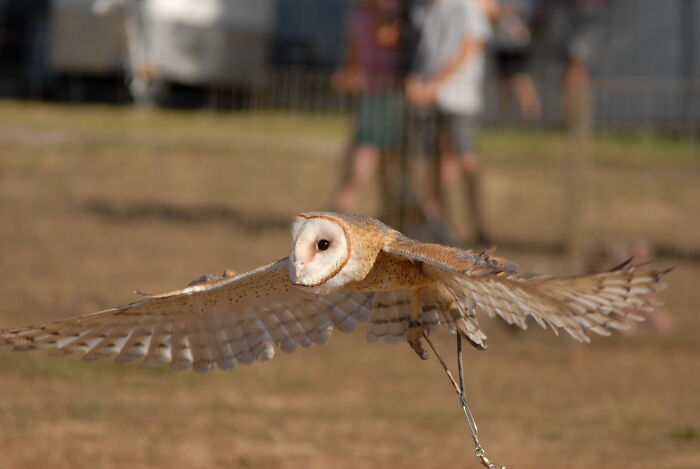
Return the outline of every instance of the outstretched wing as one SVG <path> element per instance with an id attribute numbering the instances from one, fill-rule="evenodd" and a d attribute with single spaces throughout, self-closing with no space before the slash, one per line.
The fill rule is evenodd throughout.
<path id="1" fill-rule="evenodd" d="M 125 363 L 145 357 L 144 363 L 153 366 L 169 363 L 172 369 L 179 370 L 191 367 L 198 372 L 208 372 L 216 366 L 227 370 L 239 363 L 247 364 L 256 359 L 267 361 L 274 356 L 275 346 L 286 352 L 293 352 L 296 348 L 325 343 L 334 325 L 344 332 L 352 331 L 357 321 L 367 320 L 372 302 L 371 294 L 347 290 L 321 296 L 301 290 L 290 283 L 288 275 L 288 259 L 283 260 L 237 276 L 191 286 L 184 289 L 155 296 L 145 300 L 96 313 L 65 319 L 42 325 L 0 331 L 0 345 L 11 345 L 15 350 L 56 349 L 51 353 L 59 355 L 85 351 L 84 360 L 104 359 L 116 353 L 116 362 Z"/>
<path id="2" fill-rule="evenodd" d="M 515 265 L 503 259 L 490 256 L 488 252 L 477 253 L 435 244 L 425 244 L 406 239 L 397 242 L 384 249 L 390 253 L 421 262 L 425 273 L 439 281 L 453 296 L 463 319 L 472 330 L 476 326 L 478 334 L 471 333 L 467 336 L 478 345 L 484 345 L 479 337 L 476 313 L 482 313 L 491 317 L 500 316 L 509 323 L 525 328 L 528 315 L 543 327 L 550 326 L 556 332 L 557 328 L 563 328 L 575 339 L 585 342 L 590 340 L 586 332 L 591 331 L 601 335 L 610 335 L 609 329 L 624 329 L 628 326 L 620 319 L 626 318 L 642 320 L 640 316 L 633 314 L 630 310 L 647 309 L 656 305 L 652 294 L 663 288 L 662 277 L 670 270 L 638 269 L 626 263 L 608 272 L 584 276 L 564 277 L 518 273 Z"/>

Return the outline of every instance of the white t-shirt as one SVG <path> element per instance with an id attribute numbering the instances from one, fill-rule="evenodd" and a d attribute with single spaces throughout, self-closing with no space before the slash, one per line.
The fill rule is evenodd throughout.
<path id="1" fill-rule="evenodd" d="M 488 19 L 476 0 L 436 0 L 428 8 L 424 18 L 416 65 L 416 70 L 423 79 L 431 79 L 447 64 L 453 60 L 459 52 L 464 39 L 473 39 L 482 43 L 487 41 L 491 34 L 491 30 Z M 481 110 L 483 102 L 483 93 L 482 86 L 485 67 L 484 49 L 471 56 L 439 86 L 437 93 L 437 107 L 443 111 L 462 114 L 477 114 Z"/>

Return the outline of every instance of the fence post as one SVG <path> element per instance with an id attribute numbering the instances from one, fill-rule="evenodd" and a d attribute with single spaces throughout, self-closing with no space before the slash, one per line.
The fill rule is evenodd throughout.
<path id="1" fill-rule="evenodd" d="M 592 88 L 590 82 L 573 85 L 567 91 L 568 106 L 567 113 L 569 155 L 567 173 L 567 193 L 568 202 L 565 233 L 567 242 L 567 262 L 569 271 L 573 274 L 582 272 L 585 253 L 585 246 L 587 239 L 586 232 L 588 217 L 588 203 L 591 192 L 591 175 L 592 171 L 591 138 L 593 108 L 592 103 Z"/>

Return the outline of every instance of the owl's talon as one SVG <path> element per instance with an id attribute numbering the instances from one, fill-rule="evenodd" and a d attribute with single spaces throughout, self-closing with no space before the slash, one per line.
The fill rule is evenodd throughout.
<path id="1" fill-rule="evenodd" d="M 428 352 L 423 348 L 422 338 L 424 333 L 428 334 L 428 326 L 424 324 L 417 322 L 410 322 L 407 336 L 407 340 L 409 344 L 416 354 L 423 360 L 427 360 L 429 356 Z"/>
<path id="2" fill-rule="evenodd" d="M 418 339 L 414 341 L 409 340 L 409 344 L 416 354 L 423 360 L 428 360 L 429 356 L 428 352 L 423 348 L 422 344 L 421 339 Z"/>

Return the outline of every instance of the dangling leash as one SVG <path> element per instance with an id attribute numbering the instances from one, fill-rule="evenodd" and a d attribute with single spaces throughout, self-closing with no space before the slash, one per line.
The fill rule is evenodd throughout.
<path id="1" fill-rule="evenodd" d="M 486 453 L 479 440 L 478 435 L 478 429 L 474 418 L 469 407 L 465 393 L 464 386 L 464 378 L 462 356 L 462 345 L 460 333 L 456 333 L 457 339 L 457 357 L 459 376 L 459 385 L 455 380 L 449 369 L 429 338 L 426 332 L 423 332 L 423 336 L 442 366 L 459 397 L 461 406 L 467 421 L 475 447 L 475 454 L 478 461 L 485 467 L 489 469 L 506 469 L 506 466 L 498 466 L 493 463 L 486 457 Z"/>

